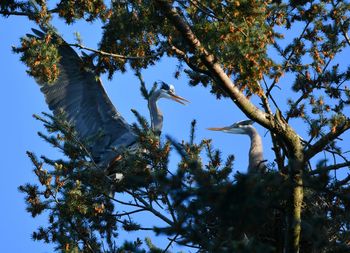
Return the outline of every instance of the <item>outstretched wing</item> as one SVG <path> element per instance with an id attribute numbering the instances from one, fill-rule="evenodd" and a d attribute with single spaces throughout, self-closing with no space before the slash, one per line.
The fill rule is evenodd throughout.
<path id="1" fill-rule="evenodd" d="M 112 104 L 102 85 L 100 79 L 95 76 L 93 72 L 84 68 L 82 59 L 78 55 L 71 47 L 63 41 L 58 48 L 61 58 L 58 65 L 60 73 L 57 80 L 52 84 L 44 84 L 40 90 L 45 94 L 46 101 L 49 107 L 56 115 L 62 111 L 65 113 L 67 119 L 75 128 L 80 138 L 92 140 L 89 149 L 96 162 L 101 162 L 106 165 L 115 155 L 115 151 L 119 148 L 128 146 L 132 144 L 136 141 L 136 137 L 124 119 Z M 32 29 L 37 36 L 43 37 L 45 33 Z"/>

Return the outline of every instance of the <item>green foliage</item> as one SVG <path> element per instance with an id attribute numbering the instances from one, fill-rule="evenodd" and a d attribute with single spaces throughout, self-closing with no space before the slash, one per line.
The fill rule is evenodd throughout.
<path id="1" fill-rule="evenodd" d="M 104 31 L 102 40 L 100 46 L 102 50 L 123 55 L 130 56 L 144 57 L 143 59 L 136 61 L 131 61 L 130 66 L 135 69 L 144 68 L 155 63 L 163 53 L 164 50 L 162 49 L 161 44 L 164 39 L 161 38 L 162 29 L 161 25 L 166 25 L 155 5 L 152 1 L 138 1 L 131 1 L 127 2 L 119 1 L 114 1 L 112 7 L 113 13 L 104 27 Z M 126 71 L 125 66 L 126 61 L 122 59 L 117 59 L 109 57 L 100 57 L 97 69 L 100 72 L 108 71 L 110 78 L 116 70 Z"/>
<path id="2" fill-rule="evenodd" d="M 6 17 L 13 15 L 26 16 L 46 29 L 54 14 L 69 24 L 82 19 L 91 22 L 99 19 L 103 24 L 103 35 L 98 49 L 82 58 L 97 73 L 108 73 L 110 79 L 116 71 L 126 71 L 129 65 L 139 78 L 143 97 L 148 100 L 156 85 L 148 92 L 141 75 L 141 70 L 155 64 L 164 57 L 173 57 L 179 60 L 174 69 L 176 79 L 185 72 L 189 85 L 210 87 L 212 93 L 218 97 L 230 95 L 232 99 L 249 118 L 258 118 L 257 111 L 263 115 L 262 125 L 270 130 L 276 162 L 266 173 L 246 175 L 232 172 L 234 157 L 230 156 L 224 161 L 219 150 L 214 150 L 210 140 L 195 141 L 195 121 L 191 126 L 189 141 L 179 143 L 169 136 L 165 141 L 151 129 L 144 117 L 135 112 L 138 123 L 132 127 L 138 138 L 138 147 L 121 151 L 108 169 L 98 167 L 88 152 L 91 140 L 79 140 L 73 126 L 64 121 L 64 115 L 36 117 L 44 123 L 48 133 L 39 133 L 40 137 L 63 152 L 66 158 L 53 160 L 44 156 L 39 159 L 28 151 L 39 184 L 25 184 L 19 188 L 26 196 L 27 210 L 34 217 L 46 211 L 50 223 L 33 234 L 33 239 L 55 244 L 60 252 L 167 252 L 172 243 L 190 247 L 202 252 L 349 252 L 350 208 L 349 176 L 339 179 L 335 172 L 350 166 L 348 153 L 339 148 L 340 135 L 350 128 L 350 121 L 346 111 L 350 101 L 350 66 L 339 64 L 339 60 L 349 48 L 350 6 L 349 1 L 333 0 L 308 0 L 274 1 L 268 0 L 204 1 L 113 1 L 110 5 L 101 0 L 57 1 L 53 9 L 48 9 L 46 0 L 40 0 L 37 4 L 33 1 L 4 1 L 0 3 L 0 14 Z M 49 30 L 46 34 L 21 38 L 21 46 L 14 49 L 29 68 L 28 73 L 42 83 L 55 83 L 59 74 L 59 57 L 57 49 L 61 42 L 56 39 L 55 32 Z M 117 246 L 115 242 L 119 233 L 146 230 L 169 237 L 169 248 L 160 249 L 147 239 L 145 243 L 138 239 Z M 295 189 L 305 191 L 299 200 L 301 216 L 300 250 L 289 249 L 290 231 L 298 226 L 299 220 L 287 219 L 296 212 Z M 138 213 L 148 213 L 160 220 L 151 227 L 145 227 L 136 217 Z M 177 168 L 169 168 L 169 156 L 173 149 L 182 157 Z M 290 125 L 303 122 L 307 140 L 302 140 Z M 317 165 L 308 159 L 322 151 L 326 157 Z M 245 109 L 252 95 L 262 103 L 252 109 Z M 226 86 L 237 88 L 241 96 L 229 93 Z M 293 94 L 283 105 L 281 101 L 290 90 Z M 117 173 L 124 177 L 120 180 L 113 180 L 110 175 Z M 165 9 L 166 3 L 171 4 L 173 17 Z M 223 86 L 224 81 L 230 80 L 229 85 Z M 298 177 L 303 184 L 295 184 Z"/>
<path id="3" fill-rule="evenodd" d="M 57 48 L 57 44 L 52 43 L 52 33 L 47 33 L 44 38 L 39 39 L 33 36 L 31 37 L 25 37 L 21 39 L 21 46 L 13 49 L 14 53 L 22 53 L 20 60 L 27 65 L 29 69 L 27 73 L 35 78 L 40 83 L 51 83 L 55 82 L 59 74 L 59 70 L 58 66 L 60 58 Z"/>
<path id="4" fill-rule="evenodd" d="M 1 1 L 0 4 L 0 11 L 4 12 L 6 15 L 6 12 L 9 12 L 8 15 L 10 15 L 10 12 L 13 11 L 19 8 L 23 8 L 25 5 L 25 3 L 24 2 L 20 2 L 13 0 L 9 0 L 7 1 Z"/>
<path id="5" fill-rule="evenodd" d="M 105 4 L 103 0 L 78 0 L 80 1 L 72 0 L 67 0 L 63 1 L 60 1 L 57 5 L 58 12 L 60 17 L 64 18 L 67 23 L 71 23 L 75 21 L 80 19 L 84 19 L 89 22 L 90 22 L 98 18 L 105 20 L 110 16 L 110 11 Z"/>
<path id="6" fill-rule="evenodd" d="M 135 112 L 141 127 L 134 125 L 134 129 L 139 137 L 140 147 L 134 152 L 126 151 L 121 154 L 122 158 L 114 164 L 109 173 L 123 173 L 122 181 L 111 181 L 104 172 L 95 168 L 95 164 L 89 159 L 82 142 L 78 142 L 74 135 L 74 129 L 65 122 L 47 115 L 47 119 L 36 117 L 43 122 L 51 135 L 44 138 L 55 146 L 64 150 L 69 160 L 51 160 L 43 156 L 40 162 L 30 151 L 28 154 L 34 165 L 40 185 L 21 185 L 20 190 L 26 194 L 27 209 L 34 217 L 44 211 L 48 212 L 50 222 L 47 228 L 40 227 L 33 235 L 33 239 L 56 243 L 58 249 L 73 252 L 68 250 L 102 252 L 105 239 L 109 248 L 108 252 L 163 252 L 146 239 L 149 251 L 141 250 L 141 241 L 116 246 L 115 241 L 119 233 L 146 229 L 135 220 L 133 215 L 139 212 L 149 212 L 167 224 L 161 228 L 156 224 L 150 229 L 159 234 L 164 234 L 180 245 L 187 245 L 208 252 L 218 251 L 223 252 L 281 252 L 283 243 L 284 213 L 286 209 L 287 192 L 279 190 L 288 187 L 289 182 L 288 177 L 273 170 L 260 174 L 245 175 L 237 173 L 232 177 L 232 167 L 234 158 L 230 155 L 224 163 L 218 150 L 213 150 L 210 140 L 204 140 L 197 144 L 194 140 L 195 121 L 192 124 L 190 141 L 180 144 L 173 140 L 163 143 L 159 139 L 150 129 L 148 124 L 142 116 Z M 316 249 L 320 252 L 333 252 L 334 247 L 343 247 L 341 242 L 346 242 L 347 233 L 340 228 L 350 224 L 347 210 L 350 205 L 350 198 L 348 194 L 342 195 L 336 181 L 325 172 L 319 176 L 305 176 L 306 188 L 304 203 L 302 245 L 301 252 L 309 252 Z M 182 158 L 176 171 L 170 171 L 168 167 L 170 144 L 181 154 Z M 110 183 L 116 192 L 129 194 L 132 198 L 128 201 L 120 201 L 119 193 L 114 197 L 108 196 Z M 62 142 L 70 142 L 74 148 L 68 148 Z M 127 206 L 132 207 L 134 211 L 122 211 Z M 203 151 L 207 156 L 206 162 L 201 158 Z M 339 201 L 343 204 L 333 206 L 333 201 Z M 324 167 L 325 161 L 319 165 L 320 170 Z M 338 241 L 330 240 L 334 236 Z M 162 209 L 156 208 L 158 204 Z M 80 154 L 72 155 L 71 152 Z"/>

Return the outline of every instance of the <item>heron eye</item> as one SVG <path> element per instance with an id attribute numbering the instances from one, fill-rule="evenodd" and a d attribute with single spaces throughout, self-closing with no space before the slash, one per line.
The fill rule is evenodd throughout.
<path id="1" fill-rule="evenodd" d="M 169 86 L 169 90 L 171 93 L 175 93 L 175 87 L 172 85 Z"/>

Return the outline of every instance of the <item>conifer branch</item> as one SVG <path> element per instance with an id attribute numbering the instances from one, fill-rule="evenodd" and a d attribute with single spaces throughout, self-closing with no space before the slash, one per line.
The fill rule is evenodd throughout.
<path id="1" fill-rule="evenodd" d="M 36 14 L 30 11 L 14 11 L 2 10 L 1 12 L 0 10 L 0 15 L 7 16 L 7 17 L 10 16 L 26 16 L 30 18 L 31 18 Z M 51 13 L 50 14 L 54 13 L 58 13 L 58 9 L 54 8 L 56 9 L 48 10 L 47 9 L 47 13 Z"/>
<path id="2" fill-rule="evenodd" d="M 217 80 L 217 84 L 221 89 L 227 93 L 235 104 L 244 112 L 246 116 L 262 125 L 270 130 L 274 129 L 273 121 L 269 120 L 269 116 L 254 105 L 239 89 L 232 81 L 227 75 L 218 62 L 214 55 L 210 54 L 203 46 L 190 27 L 183 19 L 178 12 L 168 1 L 164 0 L 156 0 L 160 8 L 163 13 L 173 24 L 179 32 L 180 32 L 184 39 L 196 54 L 198 54 L 201 59 L 213 78 Z"/>
<path id="3" fill-rule="evenodd" d="M 338 126 L 335 130 L 330 132 L 322 137 L 315 143 L 308 148 L 305 152 L 305 159 L 308 160 L 309 160 L 324 149 L 329 143 L 339 137 L 339 136 L 350 128 L 350 121 L 348 118 L 345 123 L 340 126 Z"/>
<path id="4" fill-rule="evenodd" d="M 340 163 L 317 169 L 313 170 L 308 173 L 309 175 L 313 175 L 323 173 L 330 172 L 328 171 L 340 169 L 346 167 L 350 167 L 350 162 L 343 162 L 345 163 Z"/>
<path id="5" fill-rule="evenodd" d="M 152 205 L 148 203 L 140 196 L 131 191 L 127 190 L 124 191 L 129 194 L 131 196 L 136 199 L 144 205 L 143 207 L 147 210 L 154 214 L 154 215 L 158 217 L 167 223 L 171 226 L 175 225 L 173 224 L 175 223 L 161 213 L 152 207 Z"/>
<path id="6" fill-rule="evenodd" d="M 206 70 L 200 68 L 193 64 L 189 58 L 188 57 L 186 53 L 178 48 L 172 44 L 170 40 L 168 40 L 169 46 L 170 44 L 170 49 L 184 61 L 188 66 L 189 67 L 194 71 L 201 73 L 210 77 L 212 77 L 210 72 Z"/>
<path id="7" fill-rule="evenodd" d="M 90 48 L 78 43 L 75 43 L 71 44 L 67 44 L 70 46 L 76 47 L 80 49 L 85 50 L 98 54 L 102 56 L 106 56 L 124 60 L 141 60 L 155 58 L 161 55 L 163 53 L 158 53 L 157 55 L 140 57 L 138 56 L 126 56 L 118 54 L 105 52 L 105 51 L 93 49 L 94 48 Z"/>
<path id="8" fill-rule="evenodd" d="M 291 52 L 287 58 L 286 55 L 284 53 L 280 52 L 281 56 L 286 60 L 282 67 L 282 70 L 285 70 L 287 66 L 288 66 L 290 61 L 295 53 L 296 48 L 294 46 Z M 307 29 L 311 23 L 311 21 L 308 21 L 304 27 L 304 28 L 297 40 L 297 41 L 295 44 L 300 42 L 307 30 Z M 277 83 L 277 79 L 274 79 L 274 80 L 270 86 L 267 90 L 266 92 L 266 96 L 269 97 L 272 90 L 276 85 Z M 276 42 L 275 44 L 274 42 L 276 50 L 278 47 L 279 49 L 279 45 Z"/>

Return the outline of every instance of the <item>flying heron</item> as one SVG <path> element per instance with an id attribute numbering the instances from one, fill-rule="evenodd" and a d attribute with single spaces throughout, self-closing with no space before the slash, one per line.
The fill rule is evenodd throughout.
<path id="1" fill-rule="evenodd" d="M 104 89 L 101 81 L 94 73 L 91 69 L 83 68 L 84 64 L 82 58 L 65 42 L 60 38 L 61 42 L 58 48 L 59 53 L 61 57 L 58 66 L 60 72 L 58 78 L 53 84 L 41 83 L 41 90 L 44 94 L 48 105 L 55 115 L 64 112 L 67 120 L 74 126 L 79 138 L 86 139 L 96 136 L 92 141 L 88 148 L 94 161 L 101 167 L 106 168 L 113 162 L 118 155 L 116 152 L 122 148 L 133 148 L 137 147 L 137 137 L 129 125 L 113 105 Z M 157 105 L 157 101 L 162 98 L 167 98 L 182 104 L 189 101 L 175 94 L 174 86 L 163 83 L 159 89 L 153 92 L 149 99 L 149 107 L 153 131 L 161 131 L 163 119 L 162 114 Z M 45 33 L 32 28 L 35 35 L 42 39 L 45 35 Z"/>
<path id="2" fill-rule="evenodd" d="M 251 125 L 255 122 L 251 120 L 244 120 L 235 123 L 229 126 L 224 127 L 220 127 L 208 128 L 208 130 L 216 131 L 220 131 L 233 134 L 241 134 L 250 136 L 251 143 L 249 153 L 249 161 L 248 172 L 250 173 L 260 171 L 264 171 L 266 168 L 265 161 L 263 157 L 263 147 L 261 138 L 257 130 Z"/>

